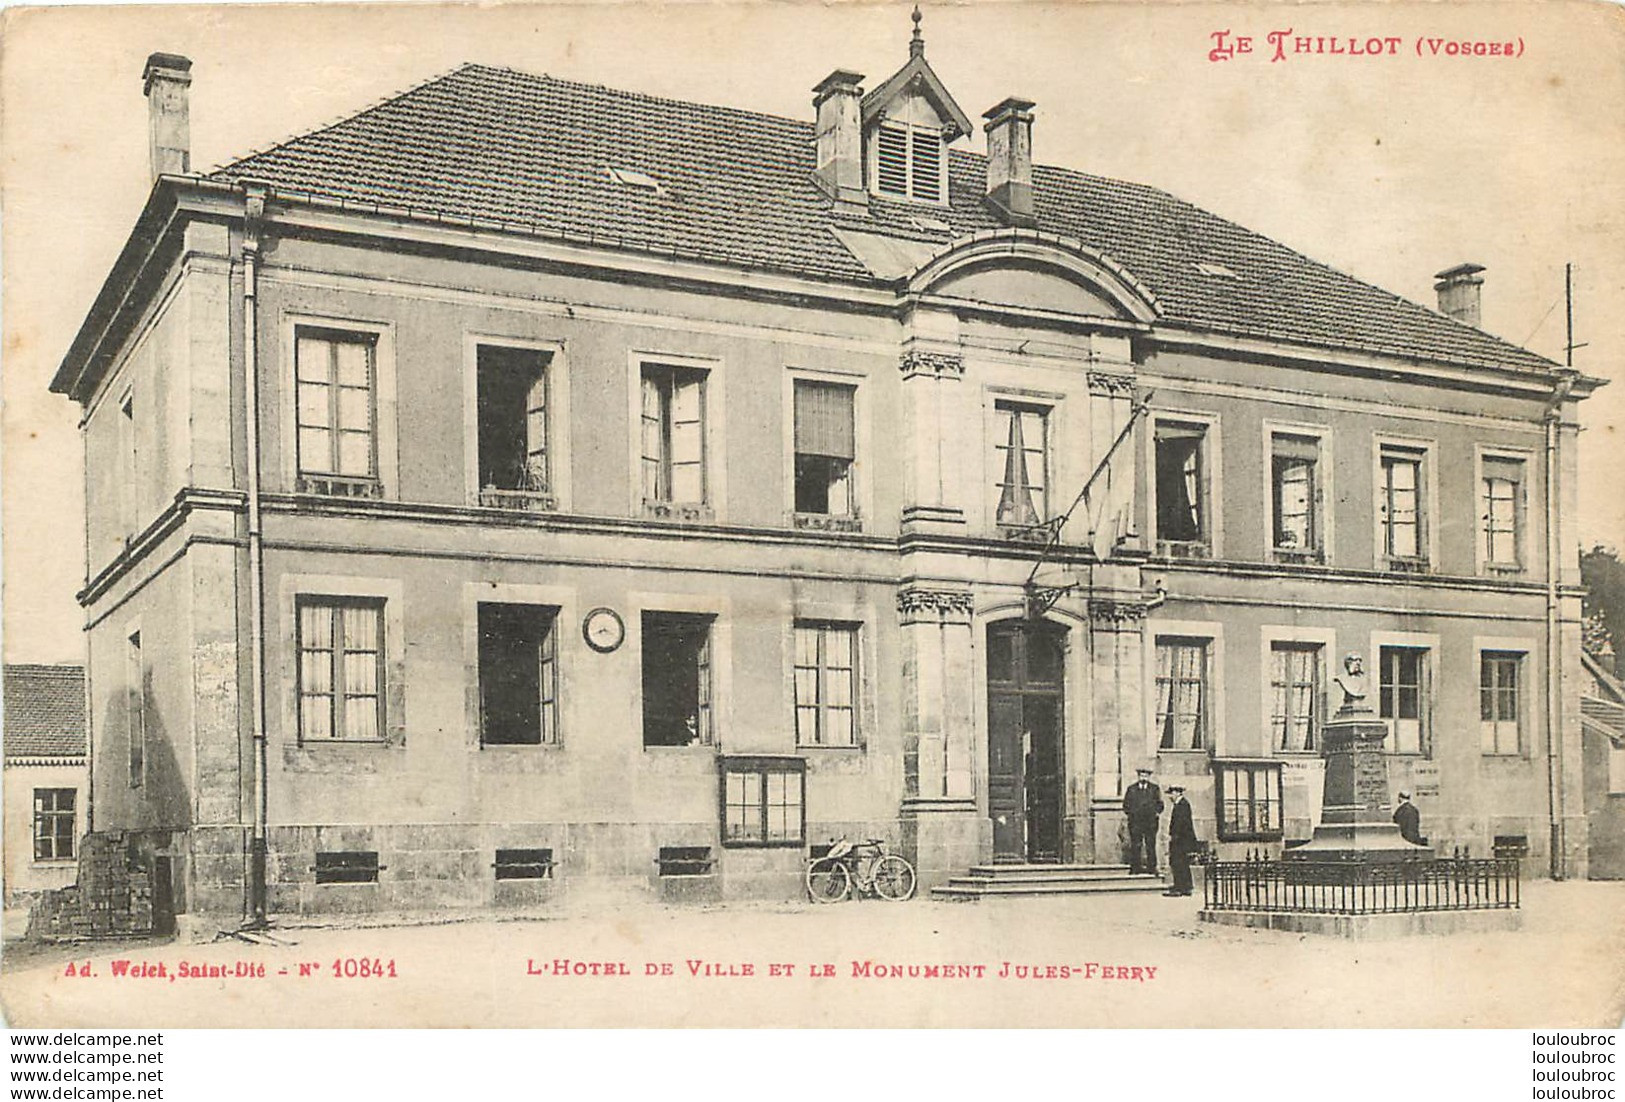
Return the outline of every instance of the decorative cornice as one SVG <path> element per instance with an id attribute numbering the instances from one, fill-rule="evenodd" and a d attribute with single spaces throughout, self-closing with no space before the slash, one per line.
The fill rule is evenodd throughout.
<path id="1" fill-rule="evenodd" d="M 1131 399 L 1135 397 L 1135 379 L 1133 375 L 1090 370 L 1087 374 L 1087 383 L 1090 393 L 1102 393 L 1114 396 L 1121 396 Z"/>
<path id="2" fill-rule="evenodd" d="M 910 350 L 901 355 L 899 367 L 905 379 L 921 375 L 940 377 L 946 376 L 961 377 L 965 371 L 963 357 L 958 354 Z"/>
<path id="3" fill-rule="evenodd" d="M 1120 600 L 1109 598 L 1090 598 L 1088 602 L 1088 611 L 1091 622 L 1114 625 L 1137 625 L 1145 620 L 1148 612 L 1148 606 L 1144 601 L 1132 600 Z"/>
<path id="4" fill-rule="evenodd" d="M 940 622 L 969 624 L 975 602 L 971 590 L 944 589 L 909 586 L 897 590 L 897 608 L 904 624 Z"/>

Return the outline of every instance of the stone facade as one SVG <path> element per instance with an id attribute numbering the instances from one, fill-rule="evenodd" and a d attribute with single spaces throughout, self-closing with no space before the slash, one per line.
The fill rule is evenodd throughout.
<path id="1" fill-rule="evenodd" d="M 1389 787 L 1411 789 L 1437 848 L 1521 837 L 1544 867 L 1552 834 L 1546 758 L 1559 745 L 1565 787 L 1579 770 L 1577 696 L 1545 675 L 1550 642 L 1578 654 L 1577 566 L 1542 549 L 1572 546 L 1576 398 L 1543 376 L 1157 328 L 1158 303 L 1134 272 L 1069 239 L 1015 227 L 964 234 L 915 263 L 906 282 L 857 292 L 801 275 L 771 287 L 717 266 L 539 241 L 480 224 L 414 222 L 210 179 L 167 183 L 179 210 L 160 250 L 123 261 L 108 285 L 148 288 L 137 309 L 71 354 L 57 385 L 84 404 L 91 569 L 86 589 L 99 828 L 133 832 L 174 868 L 176 908 L 224 916 L 252 911 L 255 829 L 264 828 L 266 905 L 272 914 L 544 907 L 578 891 L 674 898 L 798 898 L 807 848 L 838 836 L 884 839 L 916 860 L 924 887 L 990 858 L 1119 863 L 1124 849 L 1120 793 L 1141 765 L 1187 787 L 1202 837 L 1255 848 L 1308 837 L 1319 812 L 1319 724 L 1334 656 L 1359 649 L 1370 665 L 1419 660 L 1420 731 L 1385 757 Z M 548 488 L 520 509 L 492 503 L 482 462 L 481 353 L 491 348 L 532 352 L 544 378 Z M 368 475 L 313 479 L 302 465 L 300 358 L 343 343 L 367 349 Z M 524 745 L 490 738 L 487 605 L 546 610 L 546 732 Z M 850 393 L 850 513 L 808 522 L 797 492 L 796 385 L 809 380 Z M 650 738 L 665 621 L 704 626 L 688 743 Z M 650 423 L 669 433 L 682 385 L 704 391 L 694 426 L 703 500 L 650 498 Z M 1272 538 L 1278 440 L 1315 450 L 1314 557 Z M 1488 463 L 1520 464 L 1516 570 L 1483 564 L 1474 511 Z M 342 710 L 311 667 L 338 652 L 305 610 L 359 609 L 368 634 Z M 1394 463 L 1414 463 L 1424 481 L 1423 556 L 1393 557 L 1381 545 Z M 1506 730 L 1481 729 L 1479 679 L 1486 660 L 1509 662 Z M 1565 490 L 1552 540 L 1542 497 L 1548 407 Z M 1558 818 L 1571 873 L 1583 867 L 1585 821 L 1577 800 Z M 373 716 L 348 740 L 310 721 L 309 708 L 340 721 L 364 699 Z M 1168 498 L 1188 485 L 1200 537 L 1174 536 Z M 1299 694 L 1305 737 L 1277 734 L 1277 692 Z M 1009 510 L 1041 480 L 1040 539 Z M 1548 574 L 1559 582 L 1556 639 L 1545 628 Z M 1164 437 L 1194 456 L 1170 476 Z M 850 639 L 850 660 L 805 649 Z M 850 706 L 834 736 L 811 724 Z M 1218 777 L 1251 786 L 1226 804 Z M 812 686 L 850 677 L 846 699 Z M 1066 509 L 1096 471 L 1095 498 Z M 850 172 L 830 173 L 849 206 Z"/>

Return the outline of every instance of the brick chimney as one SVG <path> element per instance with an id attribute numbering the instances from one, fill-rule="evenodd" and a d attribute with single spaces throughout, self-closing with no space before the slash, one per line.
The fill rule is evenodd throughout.
<path id="1" fill-rule="evenodd" d="M 147 59 L 143 73 L 144 93 L 149 103 L 149 145 L 151 174 L 155 178 L 162 174 L 184 174 L 190 170 L 189 93 L 191 60 L 183 56 L 165 53 L 153 53 Z"/>
<path id="2" fill-rule="evenodd" d="M 1471 263 L 1464 263 L 1437 273 L 1435 289 L 1438 295 L 1438 309 L 1444 314 L 1476 327 L 1481 326 L 1481 288 L 1484 280 L 1477 275 L 1486 269 L 1482 266 Z"/>
<path id="3" fill-rule="evenodd" d="M 866 209 L 867 199 L 863 169 L 861 104 L 863 76 L 855 72 L 837 69 L 815 86 L 816 134 L 816 162 L 815 177 L 823 189 L 840 205 Z"/>
<path id="4" fill-rule="evenodd" d="M 1010 96 L 985 113 L 987 142 L 987 199 L 1011 225 L 1030 226 L 1035 224 L 1032 188 L 1032 160 L 1031 137 L 1034 102 Z"/>

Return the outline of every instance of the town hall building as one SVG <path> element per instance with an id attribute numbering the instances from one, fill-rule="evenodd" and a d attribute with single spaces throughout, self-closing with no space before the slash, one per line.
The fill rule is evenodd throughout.
<path id="1" fill-rule="evenodd" d="M 1120 796 L 1142 766 L 1189 791 L 1199 835 L 1223 849 L 1275 851 L 1312 833 L 1321 799 L 1320 728 L 1339 702 L 1329 680 L 1350 653 L 1363 657 L 1387 736 L 1390 788 L 1412 792 L 1435 851 L 1526 852 L 1537 873 L 1584 875 L 1575 458 L 1578 402 L 1600 384 L 1479 329 L 1480 268 L 1441 271 L 1439 311 L 1404 301 L 1156 189 L 1038 162 L 1035 103 L 1011 96 L 972 118 L 932 68 L 917 28 L 902 69 L 878 82 L 839 68 L 817 83 L 804 119 L 677 101 L 471 63 L 337 123 L 206 173 L 189 165 L 189 60 L 155 53 L 147 64 L 154 188 L 51 386 L 83 407 L 89 562 L 85 590 L 95 831 L 119 831 L 166 876 L 175 909 L 222 916 L 545 905 L 566 892 L 799 899 L 807 852 L 835 837 L 881 838 L 914 861 L 926 889 L 979 864 L 1122 864 L 1127 848 Z"/>

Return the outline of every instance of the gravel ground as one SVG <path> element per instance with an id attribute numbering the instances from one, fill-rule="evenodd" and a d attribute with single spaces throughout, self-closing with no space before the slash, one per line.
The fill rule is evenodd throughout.
<path id="1" fill-rule="evenodd" d="M 1146 895 L 991 900 L 973 904 L 849 902 L 829 907 L 737 905 L 700 909 L 625 903 L 587 913 L 511 921 L 450 917 L 435 925 L 279 928 L 273 944 L 227 939 L 40 947 L 9 943 L 0 964 L 0 1001 L 13 1027 L 751 1026 L 1360 1027 L 1618 1027 L 1625 1009 L 1625 883 L 1526 884 L 1523 930 L 1358 943 L 1317 936 L 1199 924 L 1193 901 Z M 161 974 L 114 976 L 115 961 L 125 961 Z"/>

